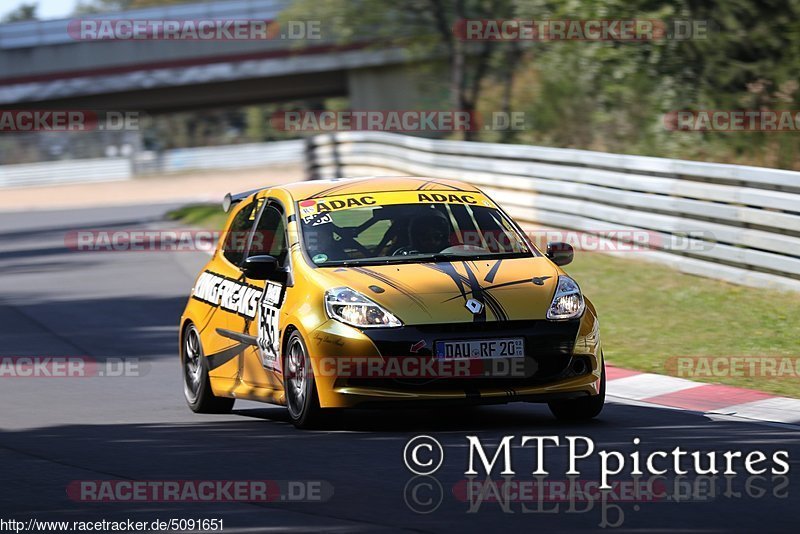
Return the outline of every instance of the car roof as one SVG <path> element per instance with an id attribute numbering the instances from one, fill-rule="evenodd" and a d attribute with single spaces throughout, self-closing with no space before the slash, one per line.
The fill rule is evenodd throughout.
<path id="1" fill-rule="evenodd" d="M 280 189 L 285 191 L 296 201 L 312 198 L 340 195 L 397 191 L 422 190 L 459 191 L 479 192 L 479 189 L 469 184 L 455 180 L 401 176 L 393 177 L 387 176 L 371 177 L 327 180 L 313 180 L 281 185 L 271 189 Z M 267 190 L 263 190 L 258 196 L 263 196 Z"/>

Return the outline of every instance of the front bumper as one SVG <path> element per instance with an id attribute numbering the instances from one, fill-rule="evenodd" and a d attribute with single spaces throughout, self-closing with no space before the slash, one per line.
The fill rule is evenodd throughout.
<path id="1" fill-rule="evenodd" d="M 487 404 L 519 401 L 540 402 L 598 394 L 601 364 L 596 319 L 588 310 L 583 318 L 565 322 L 537 321 L 514 321 L 405 326 L 399 328 L 358 330 L 330 320 L 312 334 L 310 347 L 321 407 L 333 407 L 447 404 Z M 513 360 L 472 360 L 460 362 L 468 365 L 467 372 L 452 373 L 453 367 L 431 366 L 438 361 L 433 353 L 437 341 L 487 339 L 521 337 L 525 339 L 525 357 Z M 361 361 L 362 366 L 344 365 L 356 360 Z"/>

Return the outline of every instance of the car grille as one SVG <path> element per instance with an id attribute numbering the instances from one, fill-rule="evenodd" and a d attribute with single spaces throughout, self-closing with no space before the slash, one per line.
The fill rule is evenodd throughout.
<path id="1" fill-rule="evenodd" d="M 368 330 L 364 333 L 372 340 L 384 358 L 424 357 L 434 358 L 433 349 L 436 341 L 453 340 L 482 339 L 493 337 L 523 337 L 525 341 L 525 361 L 526 376 L 501 377 L 413 378 L 346 378 L 345 383 L 350 386 L 385 388 L 417 391 L 450 389 L 459 390 L 485 388 L 514 388 L 541 384 L 576 375 L 573 366 L 573 351 L 580 324 L 579 320 L 561 322 L 539 321 L 527 321 L 483 322 L 409 326 L 393 329 Z M 425 347 L 412 354 L 411 347 L 424 339 Z"/>

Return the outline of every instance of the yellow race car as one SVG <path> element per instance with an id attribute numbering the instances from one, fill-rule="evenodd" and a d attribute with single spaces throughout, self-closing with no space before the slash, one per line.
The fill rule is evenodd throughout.
<path id="1" fill-rule="evenodd" d="M 542 254 L 514 221 L 483 192 L 469 184 L 448 180 L 396 177 L 303 182 L 227 196 L 223 207 L 230 212 L 225 230 L 210 261 L 197 278 L 180 322 L 180 352 L 186 401 L 195 412 L 226 412 L 238 398 L 286 405 L 292 422 L 299 427 L 311 427 L 334 408 L 486 404 L 516 401 L 547 402 L 556 418 L 589 419 L 601 413 L 605 395 L 605 374 L 596 311 L 577 285 L 560 267 L 572 261 L 573 249 L 566 243 L 550 243 Z"/>

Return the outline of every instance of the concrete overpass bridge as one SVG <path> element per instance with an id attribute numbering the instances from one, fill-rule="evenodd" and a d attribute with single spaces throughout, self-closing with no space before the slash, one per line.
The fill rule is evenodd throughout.
<path id="1" fill-rule="evenodd" d="M 321 20 L 319 38 L 193 41 L 181 40 L 88 40 L 79 38 L 75 31 L 77 20 L 65 19 L 0 25 L 0 108 L 64 108 L 137 110 L 153 114 L 184 110 L 332 96 L 349 96 L 353 109 L 405 109 L 424 101 L 413 68 L 414 59 L 406 49 L 378 45 L 366 41 L 345 46 L 332 39 Z M 220 0 L 213 2 L 178 5 L 83 17 L 98 20 L 238 20 L 274 20 L 290 5 L 288 0 Z"/>

